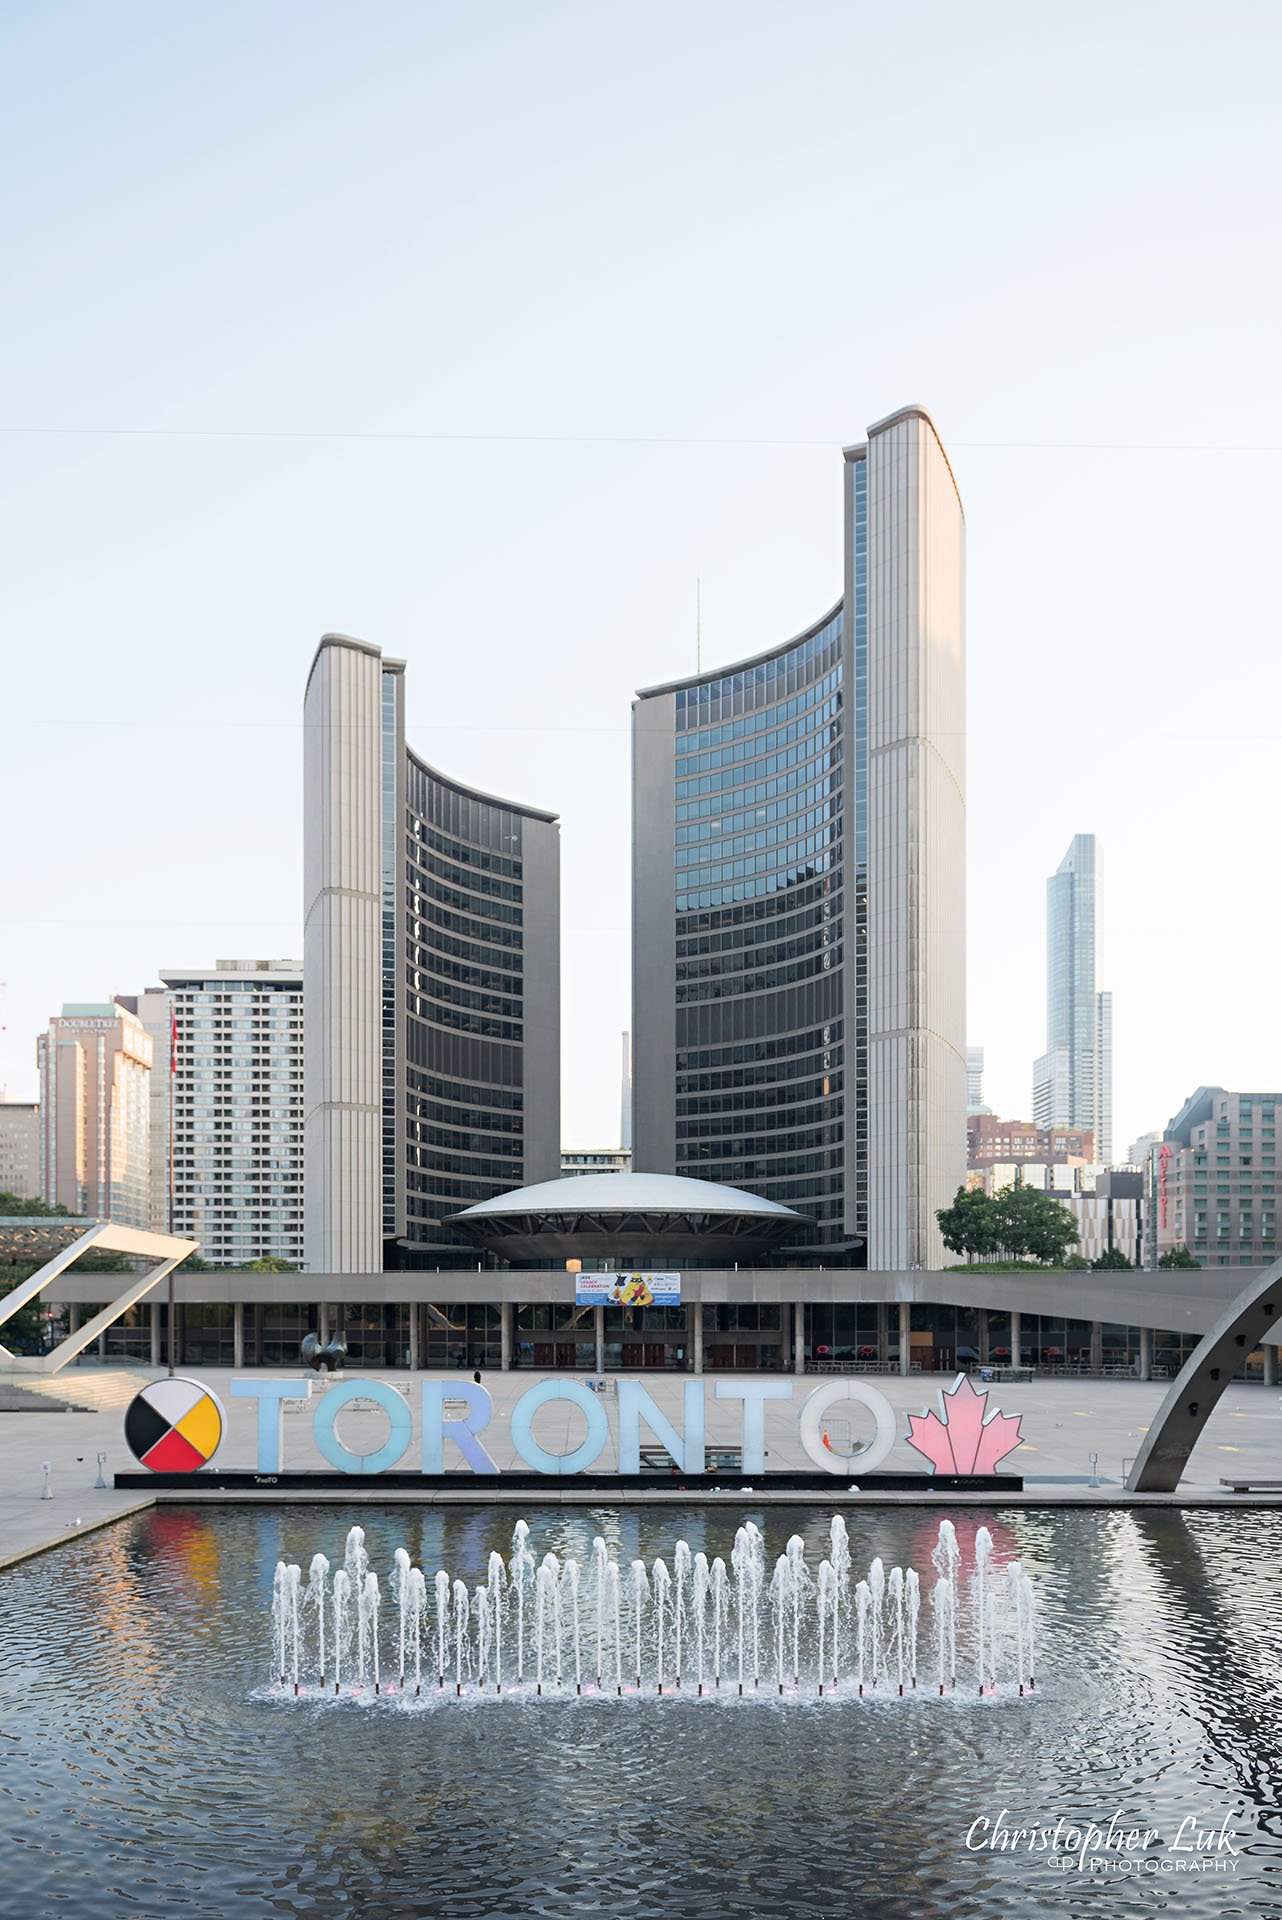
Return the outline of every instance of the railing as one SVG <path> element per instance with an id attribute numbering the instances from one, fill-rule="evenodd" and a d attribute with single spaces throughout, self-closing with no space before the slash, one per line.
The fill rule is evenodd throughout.
<path id="1" fill-rule="evenodd" d="M 853 1374 L 857 1373 L 884 1374 L 898 1373 L 898 1362 L 836 1360 L 806 1360 L 804 1371 L 808 1374 Z"/>
<path id="2" fill-rule="evenodd" d="M 1080 1379 L 1118 1378 L 1139 1379 L 1135 1363 L 1103 1363 L 1094 1367 L 1086 1362 L 1039 1362 L 1031 1367 L 1016 1368 L 988 1363 L 972 1364 L 967 1370 L 971 1376 L 994 1382 L 1011 1380 L 1017 1375 L 1022 1379 L 1058 1377 Z M 1154 1364 L 1149 1375 L 1154 1380 L 1164 1380 L 1170 1378 L 1170 1368 Z"/>
<path id="3" fill-rule="evenodd" d="M 1093 1367 L 1087 1362 L 1037 1362 L 1030 1366 L 1017 1367 L 997 1362 L 971 1362 L 936 1366 L 929 1360 L 913 1359 L 910 1364 L 911 1374 L 943 1373 L 951 1375 L 961 1371 L 986 1383 L 1027 1383 L 1036 1378 L 1139 1378 L 1135 1362 L 1109 1362 Z M 806 1360 L 805 1374 L 834 1375 L 898 1375 L 901 1370 L 898 1362 L 832 1360 Z M 1170 1379 L 1172 1371 L 1168 1366 L 1153 1364 L 1149 1376 L 1154 1381 Z"/>

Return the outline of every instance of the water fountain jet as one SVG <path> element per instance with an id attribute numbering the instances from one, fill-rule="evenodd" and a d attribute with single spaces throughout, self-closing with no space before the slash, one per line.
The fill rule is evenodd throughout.
<path id="1" fill-rule="evenodd" d="M 524 1521 L 515 1527 L 510 1561 L 490 1552 L 484 1580 L 473 1589 L 441 1568 L 434 1578 L 437 1691 L 443 1695 L 451 1668 L 460 1701 L 472 1676 L 480 1693 L 503 1697 L 503 1634 L 516 1619 L 518 1673 L 508 1692 L 524 1692 L 527 1651 L 534 1657 L 529 1692 L 568 1691 L 572 1655 L 575 1698 L 607 1693 L 612 1642 L 615 1698 L 623 1698 L 625 1628 L 637 1694 L 648 1692 L 647 1654 L 653 1644 L 655 1695 L 692 1696 L 681 1682 L 694 1678 L 694 1699 L 720 1691 L 726 1650 L 738 1661 L 737 1695 L 761 1694 L 760 1600 L 768 1593 L 775 1700 L 815 1688 L 820 1699 L 838 1694 L 842 1661 L 848 1661 L 856 1699 L 884 1690 L 901 1699 L 916 1689 L 921 1591 L 917 1571 L 873 1562 L 851 1596 L 850 1552 L 845 1527 L 834 1522 L 825 1541 L 829 1553 L 812 1573 L 801 1535 L 792 1535 L 765 1582 L 765 1539 L 751 1521 L 737 1529 L 731 1565 L 677 1543 L 671 1560 L 616 1562 L 599 1536 L 592 1544 L 591 1582 L 585 1593 L 579 1560 L 549 1552 L 536 1562 Z M 272 1588 L 272 1672 L 279 1692 L 304 1698 L 315 1672 L 322 1692 L 422 1694 L 423 1644 L 430 1588 L 403 1548 L 393 1556 L 387 1629 L 395 1679 L 382 1680 L 382 1595 L 359 1528 L 353 1528 L 332 1580 L 325 1555 L 313 1555 L 305 1588 L 298 1567 L 281 1561 Z M 955 1682 L 958 1623 L 975 1649 L 975 1690 L 982 1699 L 1009 1688 L 1011 1698 L 1033 1694 L 1035 1602 L 1032 1583 L 1016 1560 L 998 1566 L 990 1534 L 979 1528 L 965 1583 L 955 1532 L 945 1520 L 931 1556 L 938 1574 L 930 1591 L 935 1692 L 941 1698 Z M 595 1664 L 595 1686 L 584 1683 L 584 1633 Z"/>

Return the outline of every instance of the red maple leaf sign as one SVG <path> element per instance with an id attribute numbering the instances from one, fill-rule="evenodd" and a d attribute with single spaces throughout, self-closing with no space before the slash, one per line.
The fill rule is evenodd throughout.
<path id="1" fill-rule="evenodd" d="M 992 1473 L 1001 1459 L 1021 1445 L 1020 1428 L 1022 1416 L 1006 1416 L 995 1408 L 985 1416 L 987 1390 L 977 1393 L 966 1376 L 959 1374 L 952 1388 L 939 1392 L 940 1414 L 909 1415 L 909 1444 L 931 1461 L 934 1470 L 941 1473 L 976 1474 Z"/>

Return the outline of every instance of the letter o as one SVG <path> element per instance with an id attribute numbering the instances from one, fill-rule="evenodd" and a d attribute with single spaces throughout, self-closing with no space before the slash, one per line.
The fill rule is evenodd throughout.
<path id="1" fill-rule="evenodd" d="M 604 1408 L 582 1383 L 553 1380 L 538 1383 L 523 1394 L 514 1407 L 510 1419 L 511 1440 L 516 1451 L 529 1466 L 544 1474 L 563 1475 L 576 1473 L 596 1462 L 609 1437 L 609 1424 Z M 541 1407 L 555 1400 L 566 1400 L 581 1408 L 587 1418 L 587 1433 L 583 1444 L 565 1456 L 551 1454 L 537 1444 L 533 1436 L 533 1415 Z"/>
<path id="2" fill-rule="evenodd" d="M 893 1449 L 897 1436 L 894 1410 L 886 1397 L 874 1387 L 856 1382 L 837 1381 L 817 1389 L 802 1403 L 798 1418 L 798 1430 L 801 1446 L 811 1460 L 830 1474 L 846 1476 L 873 1471 L 884 1461 Z M 876 1424 L 875 1436 L 868 1445 L 846 1461 L 824 1445 L 821 1426 L 822 1416 L 831 1405 L 844 1401 L 852 1401 L 863 1405 L 873 1414 Z"/>
<path id="3" fill-rule="evenodd" d="M 395 1465 L 407 1451 L 412 1435 L 411 1414 L 405 1398 L 383 1382 L 352 1380 L 328 1389 L 321 1400 L 314 1417 L 313 1438 L 318 1450 L 329 1466 L 341 1471 L 356 1474 L 380 1474 Z M 337 1416 L 342 1406 L 355 1399 L 373 1399 L 389 1416 L 390 1430 L 386 1443 L 372 1455 L 357 1455 L 338 1440 L 335 1429 Z"/>

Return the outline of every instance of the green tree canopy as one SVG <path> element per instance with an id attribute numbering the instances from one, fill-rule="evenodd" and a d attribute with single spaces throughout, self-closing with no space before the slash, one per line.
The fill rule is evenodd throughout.
<path id="1" fill-rule="evenodd" d="M 1030 1187 L 1010 1186 L 993 1195 L 994 1221 L 999 1245 L 1011 1253 L 1030 1257 L 1044 1264 L 1060 1264 L 1079 1237 L 1077 1226 L 1070 1210 L 1047 1194 Z"/>
<path id="2" fill-rule="evenodd" d="M 982 1191 L 969 1191 L 963 1186 L 959 1186 L 951 1207 L 937 1210 L 936 1217 L 946 1247 L 972 1260 L 996 1253 L 998 1244 L 993 1235 L 992 1203 Z"/>
<path id="3" fill-rule="evenodd" d="M 1131 1269 L 1132 1263 L 1120 1249 L 1114 1246 L 1107 1249 L 1090 1264 L 1094 1270 L 1112 1270 Z"/>
<path id="4" fill-rule="evenodd" d="M 39 1198 L 24 1197 L 8 1192 L 0 1192 L 0 1216 L 36 1218 L 61 1217 L 71 1217 L 66 1207 L 60 1204 L 48 1204 Z"/>
<path id="5" fill-rule="evenodd" d="M 1198 1268 L 1203 1264 L 1192 1255 L 1186 1245 L 1180 1245 L 1161 1255 L 1158 1261 L 1158 1267 L 1164 1270 Z"/>
<path id="6" fill-rule="evenodd" d="M 1070 1210 L 1048 1195 L 1030 1187 L 1011 1186 L 990 1197 L 980 1192 L 959 1188 L 951 1207 L 936 1211 L 945 1246 L 972 1261 L 1002 1254 L 1017 1259 L 1030 1259 L 1045 1265 L 1061 1265 L 1080 1235 Z"/>
<path id="7" fill-rule="evenodd" d="M 0 1339 L 12 1349 L 21 1350 L 37 1343 L 40 1337 L 40 1317 L 46 1310 L 38 1298 L 18 1310 L 4 1325 Z M 4 1277 L 0 1279 L 0 1299 L 30 1275 L 7 1269 Z"/>

